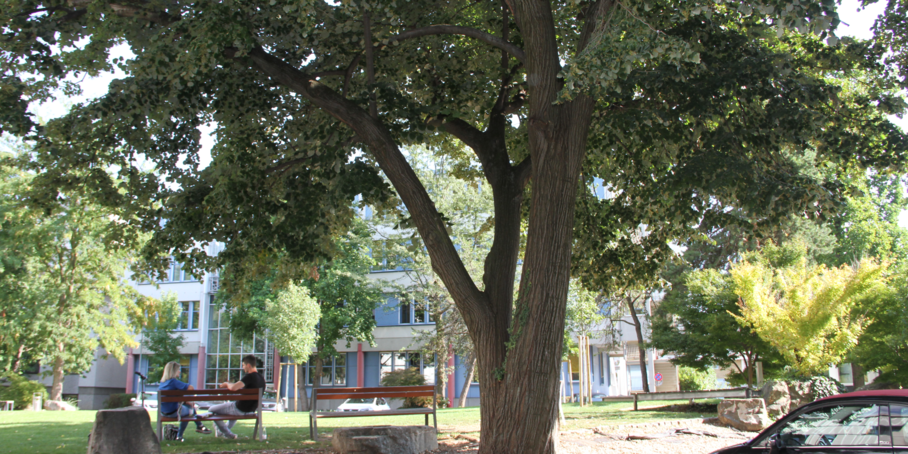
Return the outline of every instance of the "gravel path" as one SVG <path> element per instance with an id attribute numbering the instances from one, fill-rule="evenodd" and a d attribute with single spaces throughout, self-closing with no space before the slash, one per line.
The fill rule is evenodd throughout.
<path id="1" fill-rule="evenodd" d="M 739 431 L 735 429 L 714 424 L 712 420 L 683 420 L 654 423 L 599 427 L 595 429 L 573 430 L 560 432 L 560 454 L 595 454 L 599 453 L 618 454 L 638 454 L 647 453 L 670 454 L 706 454 L 718 449 L 740 443 L 754 437 L 756 433 Z M 440 447 L 435 453 L 476 453 L 478 445 L 473 437 L 439 441 Z M 628 440 L 628 435 L 640 435 L 659 436 L 682 428 L 695 432 L 707 433 L 716 436 L 682 434 L 671 437 L 651 440 Z"/>

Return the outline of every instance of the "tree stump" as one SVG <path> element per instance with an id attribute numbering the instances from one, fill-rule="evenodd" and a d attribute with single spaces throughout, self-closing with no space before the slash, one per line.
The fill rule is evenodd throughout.
<path id="1" fill-rule="evenodd" d="M 339 428 L 334 430 L 332 440 L 332 447 L 341 454 L 419 454 L 438 448 L 436 429 L 430 426 L 375 426 L 369 427 Z"/>
<path id="2" fill-rule="evenodd" d="M 89 440 L 88 454 L 161 454 L 161 448 L 159 442 L 151 425 L 150 418 L 146 410 L 140 407 L 127 407 L 116 409 L 98 411 Z"/>

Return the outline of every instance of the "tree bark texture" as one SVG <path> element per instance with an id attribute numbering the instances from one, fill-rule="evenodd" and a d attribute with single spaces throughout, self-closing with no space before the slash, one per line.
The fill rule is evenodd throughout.
<path id="1" fill-rule="evenodd" d="M 638 342 L 639 364 L 640 364 L 643 388 L 644 392 L 652 392 L 649 385 L 648 374 L 646 362 L 646 357 L 644 345 L 645 341 L 643 335 L 641 322 L 634 306 L 633 301 L 627 300 L 628 309 L 633 320 L 635 332 Z"/>
<path id="2" fill-rule="evenodd" d="M 62 400 L 62 393 L 64 377 L 64 361 L 63 356 L 64 346 L 61 342 L 58 347 L 58 355 L 54 358 L 53 369 L 53 378 L 50 396 L 50 400 L 58 401 Z"/>

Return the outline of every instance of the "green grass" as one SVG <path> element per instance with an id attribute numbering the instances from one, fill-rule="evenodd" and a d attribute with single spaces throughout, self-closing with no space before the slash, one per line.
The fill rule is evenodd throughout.
<path id="1" fill-rule="evenodd" d="M 73 454 L 86 452 L 88 436 L 95 417 L 96 411 L 58 412 L 17 412 L 0 412 L 0 450 L 9 454 L 38 454 L 42 453 Z M 195 433 L 192 422 L 184 435 L 186 441 L 182 443 L 163 441 L 162 446 L 164 453 L 183 453 L 209 451 L 244 451 L 260 449 L 281 449 L 327 447 L 327 442 L 313 443 L 308 436 L 308 413 L 265 413 L 263 417 L 268 437 L 267 443 L 251 440 L 254 421 L 238 421 L 233 431 L 242 437 L 233 441 Z M 581 408 L 576 404 L 565 404 L 566 430 L 588 428 L 606 425 L 631 424 L 665 420 L 707 417 L 716 415 L 655 410 L 632 411 L 632 402 L 604 402 Z M 475 435 L 479 430 L 479 408 L 456 408 L 438 410 L 438 424 L 442 434 L 470 433 Z M 336 427 L 379 425 L 412 425 L 423 424 L 423 415 L 404 416 L 341 418 L 320 419 L 319 434 L 329 434 Z M 647 402 L 649 407 L 677 404 L 682 402 Z M 153 411 L 150 415 L 153 428 L 156 415 Z"/>

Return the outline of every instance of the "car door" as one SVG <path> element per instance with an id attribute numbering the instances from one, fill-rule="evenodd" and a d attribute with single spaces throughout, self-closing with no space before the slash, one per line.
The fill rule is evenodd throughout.
<path id="1" fill-rule="evenodd" d="M 850 402 L 848 403 L 836 403 L 812 408 L 784 424 L 778 431 L 778 437 L 784 447 L 783 454 L 892 454 L 893 450 L 889 434 L 888 405 L 870 402 Z"/>
<path id="2" fill-rule="evenodd" d="M 889 413 L 891 432 L 891 438 L 894 452 L 900 454 L 908 454 L 908 404 L 890 404 L 890 415 Z"/>

